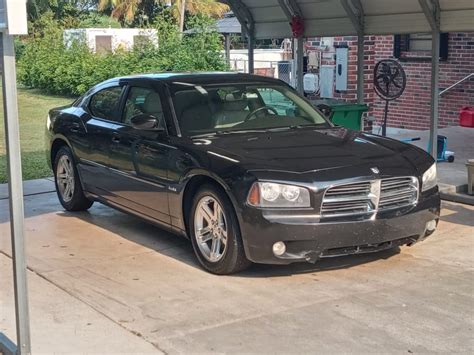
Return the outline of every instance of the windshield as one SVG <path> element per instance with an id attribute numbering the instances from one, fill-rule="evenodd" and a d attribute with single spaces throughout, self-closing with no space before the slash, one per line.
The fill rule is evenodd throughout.
<path id="1" fill-rule="evenodd" d="M 261 83 L 225 84 L 213 85 L 199 85 L 175 82 L 170 86 L 175 110 L 182 134 L 188 136 L 258 130 L 268 130 L 284 128 L 308 126 L 331 127 L 330 123 L 304 99 L 293 90 L 284 85 Z"/>

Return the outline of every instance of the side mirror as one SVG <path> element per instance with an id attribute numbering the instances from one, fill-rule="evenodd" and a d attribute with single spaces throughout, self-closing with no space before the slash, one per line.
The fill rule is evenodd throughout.
<path id="1" fill-rule="evenodd" d="M 141 130 L 156 131 L 162 131 L 163 129 L 159 127 L 159 120 L 155 116 L 148 114 L 140 114 L 136 115 L 131 118 L 131 123 L 133 127 L 133 128 Z"/>

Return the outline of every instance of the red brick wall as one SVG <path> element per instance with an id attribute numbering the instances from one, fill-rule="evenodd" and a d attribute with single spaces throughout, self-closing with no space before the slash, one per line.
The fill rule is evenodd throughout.
<path id="1" fill-rule="evenodd" d="M 405 70 L 407 77 L 407 86 L 403 95 L 390 103 L 388 121 L 389 127 L 416 129 L 429 129 L 431 73 L 431 61 L 418 61 L 406 58 L 400 62 Z M 440 70 L 439 87 L 443 89 L 453 84 L 467 75 L 474 72 L 474 33 L 450 33 L 448 43 L 448 60 L 440 62 Z M 393 58 L 393 36 L 366 36 L 365 41 L 365 100 L 370 106 L 369 115 L 374 117 L 378 125 L 382 122 L 385 103 L 373 91 L 373 70 L 376 63 L 381 59 Z M 474 106 L 474 78 L 469 81 L 465 82 L 441 97 L 439 112 L 439 127 L 458 125 L 458 112 L 462 106 Z M 357 64 L 357 37 L 334 37 L 334 45 L 345 44 L 349 45 L 349 61 L 348 90 L 343 92 L 334 94 L 335 98 L 341 98 L 352 102 L 356 102 Z M 309 40 L 307 50 L 317 49 L 311 44 L 318 44 L 319 38 Z M 429 58 L 430 52 L 416 54 Z M 413 53 L 402 53 L 402 57 L 408 57 Z M 335 64 L 330 62 L 323 62 L 323 64 Z"/>

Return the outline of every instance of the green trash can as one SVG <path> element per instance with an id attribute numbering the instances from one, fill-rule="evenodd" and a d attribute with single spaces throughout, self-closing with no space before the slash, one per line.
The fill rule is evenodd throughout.
<path id="1" fill-rule="evenodd" d="M 347 101 L 332 99 L 320 99 L 311 101 L 313 105 L 323 111 L 334 124 L 347 128 L 356 130 L 360 130 L 362 126 L 362 114 L 368 111 L 368 106 L 365 104 L 356 104 L 345 102 Z"/>

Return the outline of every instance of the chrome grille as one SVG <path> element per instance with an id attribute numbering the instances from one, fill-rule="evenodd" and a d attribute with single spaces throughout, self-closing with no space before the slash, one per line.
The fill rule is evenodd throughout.
<path id="1" fill-rule="evenodd" d="M 395 178 L 379 179 L 374 180 L 347 184 L 334 186 L 327 189 L 323 197 L 321 208 L 321 218 L 329 218 L 370 216 L 379 211 L 391 210 L 406 207 L 416 204 L 418 197 L 418 180 L 413 177 L 399 177 Z"/>
<path id="2" fill-rule="evenodd" d="M 401 208 L 415 204 L 418 198 L 418 180 L 413 177 L 404 177 L 402 178 L 383 179 L 381 182 L 381 189 L 378 210 L 385 210 Z"/>
<path id="3" fill-rule="evenodd" d="M 375 206 L 370 196 L 371 192 L 371 181 L 366 182 L 355 183 L 331 187 L 325 193 L 321 209 L 321 217 L 339 217 L 366 214 L 373 210 Z"/>

